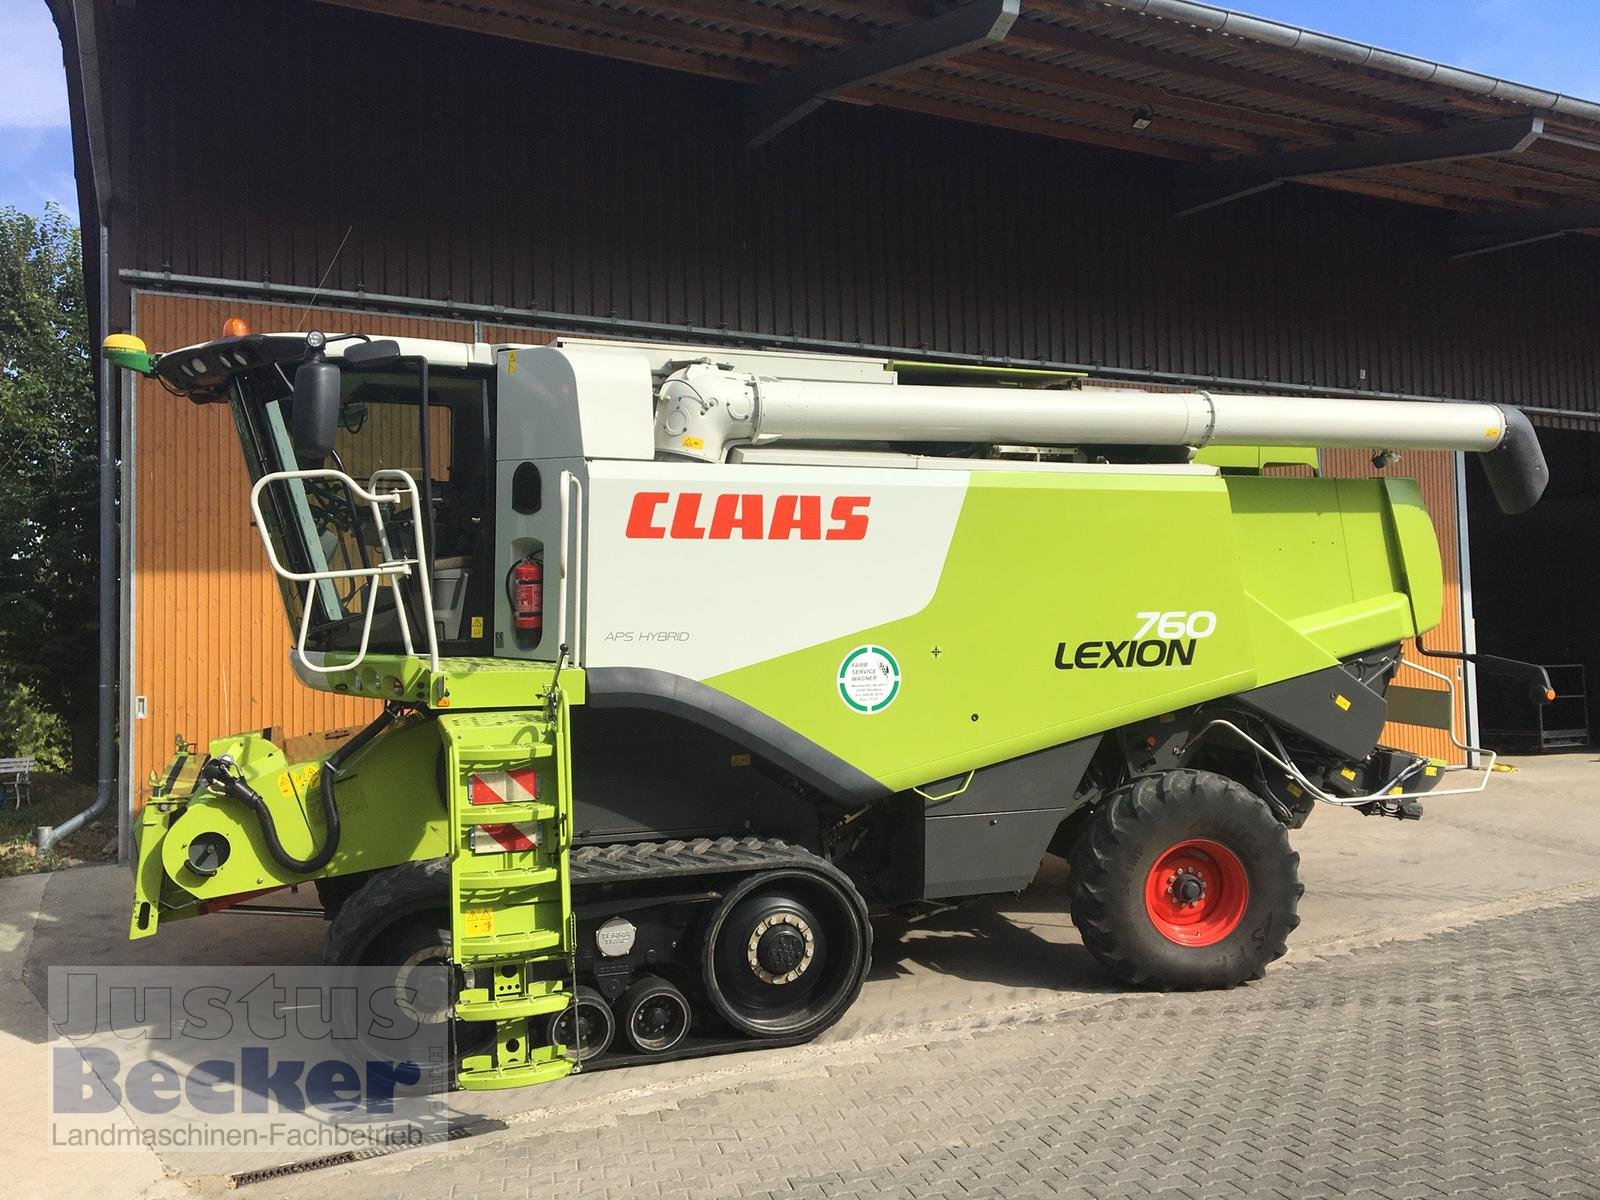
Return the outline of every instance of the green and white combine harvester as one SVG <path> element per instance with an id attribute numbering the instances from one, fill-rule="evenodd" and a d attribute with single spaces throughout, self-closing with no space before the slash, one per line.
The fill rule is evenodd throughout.
<path id="1" fill-rule="evenodd" d="M 1138 391 L 1041 373 L 956 371 L 853 357 L 566 339 L 543 347 L 312 335 L 237 335 L 155 356 L 127 335 L 108 339 L 107 357 L 201 403 L 228 403 L 254 485 L 250 504 L 288 615 L 293 669 L 307 686 L 382 703 L 381 716 L 321 760 L 294 761 L 259 731 L 180 748 L 140 817 L 131 937 L 292 885 L 313 883 L 327 911 L 330 964 L 452 964 L 455 985 L 430 1018 L 451 1021 L 461 1087 L 498 1089 L 555 1079 L 574 1069 L 809 1040 L 839 1019 L 858 995 L 870 963 L 870 914 L 1025 888 L 1048 851 L 1070 859 L 1071 914 L 1092 954 L 1121 981 L 1163 988 L 1222 988 L 1255 978 L 1284 950 L 1302 890 L 1288 836 L 1318 801 L 1394 816 L 1420 816 L 1419 794 L 1482 788 L 1492 755 L 1445 765 L 1377 744 L 1386 719 L 1415 719 L 1439 693 L 1393 684 L 1403 644 L 1441 621 L 1439 546 L 1414 481 L 1264 473 L 1274 462 L 1316 463 L 1306 446 L 1477 451 L 1503 508 L 1521 512 L 1543 492 L 1546 464 L 1524 415 L 1492 405 Z"/>

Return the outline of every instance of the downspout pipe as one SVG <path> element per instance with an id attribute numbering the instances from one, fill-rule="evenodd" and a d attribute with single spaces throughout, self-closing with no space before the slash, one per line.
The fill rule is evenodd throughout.
<path id="1" fill-rule="evenodd" d="M 95 798 L 91 805 L 58 826 L 37 828 L 34 836 L 39 850 L 43 853 L 92 822 L 109 809 L 116 791 L 116 680 L 118 621 L 117 517 L 116 506 L 117 476 L 114 435 L 116 424 L 116 392 L 119 373 L 101 361 L 98 366 L 98 639 L 99 661 L 97 732 L 97 781 Z M 99 271 L 97 305 L 99 330 L 109 329 L 110 297 L 109 227 L 102 218 L 98 228 Z"/>
<path id="2" fill-rule="evenodd" d="M 98 377 L 98 635 L 99 669 L 97 695 L 97 783 L 93 804 L 58 826 L 37 828 L 34 835 L 37 848 L 44 853 L 109 810 L 116 792 L 116 708 L 119 617 L 118 597 L 117 476 L 116 447 L 118 373 L 96 358 Z M 84 118 L 88 134 L 98 235 L 98 270 L 95 331 L 103 336 L 109 329 L 111 317 L 110 294 L 111 278 L 109 213 L 112 197 L 102 131 L 94 126 L 99 119 L 98 36 L 86 4 L 76 0 L 57 7 L 58 22 L 68 12 L 74 28 Z"/>

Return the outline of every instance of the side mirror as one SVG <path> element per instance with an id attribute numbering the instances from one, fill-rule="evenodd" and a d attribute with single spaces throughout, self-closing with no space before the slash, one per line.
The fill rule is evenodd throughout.
<path id="1" fill-rule="evenodd" d="M 301 363 L 295 374 L 290 433 L 296 455 L 302 462 L 322 463 L 333 452 L 340 408 L 341 386 L 341 371 L 337 364 L 320 359 Z"/>
<path id="2" fill-rule="evenodd" d="M 344 353 L 345 363 L 367 365 L 392 361 L 400 358 L 400 348 L 397 342 L 391 339 L 382 339 L 363 342 L 356 342 L 347 346 Z"/>

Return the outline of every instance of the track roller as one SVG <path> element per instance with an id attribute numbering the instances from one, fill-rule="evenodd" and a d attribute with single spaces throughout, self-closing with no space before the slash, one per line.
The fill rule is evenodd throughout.
<path id="1" fill-rule="evenodd" d="M 692 1022 L 689 1002 L 681 990 L 666 980 L 651 975 L 639 979 L 624 993 L 618 1004 L 619 1022 L 626 1038 L 638 1051 L 648 1054 L 665 1054 L 676 1048 L 688 1034 Z"/>
<path id="2" fill-rule="evenodd" d="M 565 1046 L 568 1057 L 580 1063 L 588 1063 L 606 1051 L 611 1044 L 617 1030 L 617 1019 L 603 995 L 593 988 L 579 986 L 574 1003 L 550 1018 L 547 1033 L 550 1043 Z"/>

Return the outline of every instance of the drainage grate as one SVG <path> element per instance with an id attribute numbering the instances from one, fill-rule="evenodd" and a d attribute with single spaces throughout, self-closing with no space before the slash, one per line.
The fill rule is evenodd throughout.
<path id="1" fill-rule="evenodd" d="M 342 1152 L 278 1166 L 234 1173 L 226 1177 L 229 1190 L 250 1185 L 387 1156 L 391 1154 L 418 1149 L 505 1129 L 505 1122 L 496 1120 L 482 1120 L 468 1123 L 454 1124 L 443 1134 L 426 1137 L 417 1144 Z"/>

